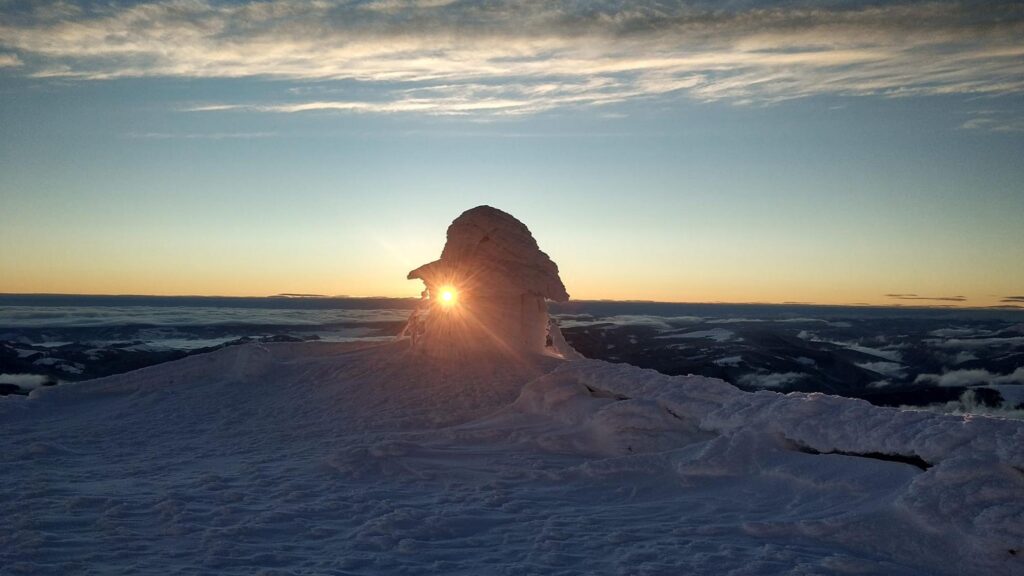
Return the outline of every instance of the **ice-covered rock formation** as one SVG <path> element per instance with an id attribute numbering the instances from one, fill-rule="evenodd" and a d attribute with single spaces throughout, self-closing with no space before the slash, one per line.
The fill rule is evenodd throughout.
<path id="1" fill-rule="evenodd" d="M 526 226 L 511 215 L 489 206 L 479 206 L 465 212 L 453 221 L 447 232 L 447 241 L 439 260 L 421 266 L 408 274 L 408 279 L 421 279 L 426 285 L 424 309 L 412 317 L 408 329 L 415 346 L 435 355 L 443 355 L 493 351 L 515 354 L 542 352 L 549 343 L 562 341 L 560 337 L 548 333 L 558 327 L 549 326 L 546 300 L 567 301 L 569 296 L 559 276 L 557 265 L 542 251 Z"/>

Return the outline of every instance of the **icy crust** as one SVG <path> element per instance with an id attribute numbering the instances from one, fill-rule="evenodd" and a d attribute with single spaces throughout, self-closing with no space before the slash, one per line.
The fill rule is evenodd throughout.
<path id="1" fill-rule="evenodd" d="M 765 472 L 767 455 L 775 451 L 815 455 L 823 468 L 835 467 L 836 457 L 846 461 L 825 483 L 849 481 L 851 487 L 858 485 L 851 467 L 885 461 L 884 469 L 917 470 L 906 484 L 893 493 L 894 513 L 905 512 L 914 530 L 943 536 L 943 550 L 955 549 L 954 555 L 931 549 L 935 571 L 953 565 L 961 573 L 1024 573 L 1024 422 L 982 417 L 962 417 L 878 407 L 861 400 L 810 393 L 743 392 L 722 381 L 701 377 L 673 377 L 623 364 L 584 360 L 568 364 L 527 385 L 515 406 L 521 411 L 547 415 L 572 424 L 594 439 L 589 448 L 624 453 L 676 450 L 675 470 L 683 476 L 756 474 Z M 836 530 L 846 522 L 837 518 L 828 523 Z M 857 537 L 870 542 L 872 535 L 860 533 Z M 580 447 L 578 433 L 571 442 Z M 614 439 L 614 445 L 597 438 Z M 922 558 L 924 566 L 933 562 Z"/>
<path id="2" fill-rule="evenodd" d="M 446 277 L 470 275 L 474 277 L 492 277 L 495 286 L 520 289 L 554 301 L 567 301 L 569 296 L 560 278 L 557 265 L 541 250 L 527 227 L 511 215 L 489 206 L 479 206 L 465 212 L 453 221 L 447 232 L 447 240 L 440 259 L 411 271 L 407 279 L 422 279 L 430 283 L 443 282 Z"/>
<path id="3" fill-rule="evenodd" d="M 514 365 L 484 358 L 458 365 L 415 354 L 403 343 L 369 345 L 304 343 L 238 346 L 101 380 L 38 390 L 29 398 L 0 399 L 0 574 L 256 574 L 647 574 L 750 575 L 759 574 L 1015 575 L 1024 573 L 1024 484 L 1021 422 L 899 411 L 817 394 L 744 393 L 721 381 L 698 377 L 673 377 L 624 365 L 529 356 Z"/>

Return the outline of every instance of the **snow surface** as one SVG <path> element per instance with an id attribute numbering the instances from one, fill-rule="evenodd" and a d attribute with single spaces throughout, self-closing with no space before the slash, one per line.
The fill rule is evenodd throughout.
<path id="1" fill-rule="evenodd" d="M 104 379 L 35 390 L 29 398 L 0 397 L 0 574 L 878 574 L 1023 574 L 1024 563 L 1024 422 L 879 408 L 862 401 L 815 394 L 746 393 L 714 378 L 668 376 L 622 364 L 536 356 L 516 362 L 484 361 L 454 365 L 411 352 L 406 341 L 385 344 L 311 343 L 236 346 Z"/>

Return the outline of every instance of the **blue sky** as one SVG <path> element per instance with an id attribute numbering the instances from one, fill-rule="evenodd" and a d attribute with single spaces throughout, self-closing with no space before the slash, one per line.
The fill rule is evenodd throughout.
<path id="1" fill-rule="evenodd" d="M 573 296 L 691 301 L 789 301 L 997 305 L 1024 290 L 1024 9 L 1016 2 L 420 2 L 216 3 L 192 0 L 110 4 L 0 2 L 0 242 L 0 291 L 207 294 L 323 293 L 413 295 L 420 289 L 403 274 L 439 254 L 446 225 L 463 210 L 487 202 L 524 220 L 559 266 Z"/>

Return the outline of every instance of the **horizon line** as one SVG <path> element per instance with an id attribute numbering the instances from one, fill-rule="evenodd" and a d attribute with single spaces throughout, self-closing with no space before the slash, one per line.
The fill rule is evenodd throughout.
<path id="1" fill-rule="evenodd" d="M 920 309 L 943 310 L 955 310 L 1024 311 L 1024 306 L 1009 305 L 978 306 L 950 304 L 888 304 L 850 303 L 834 304 L 806 302 L 708 301 L 682 301 L 634 299 L 588 298 L 569 299 L 569 302 L 601 302 L 624 303 L 750 306 L 795 306 L 818 307 Z M 421 299 L 414 296 L 367 296 L 282 293 L 267 295 L 216 295 L 184 294 L 129 294 L 85 293 L 33 292 L 0 292 L 0 297 L 51 297 L 167 298 L 274 299 L 312 300 L 323 299 L 376 300 L 406 300 L 415 301 Z"/>

